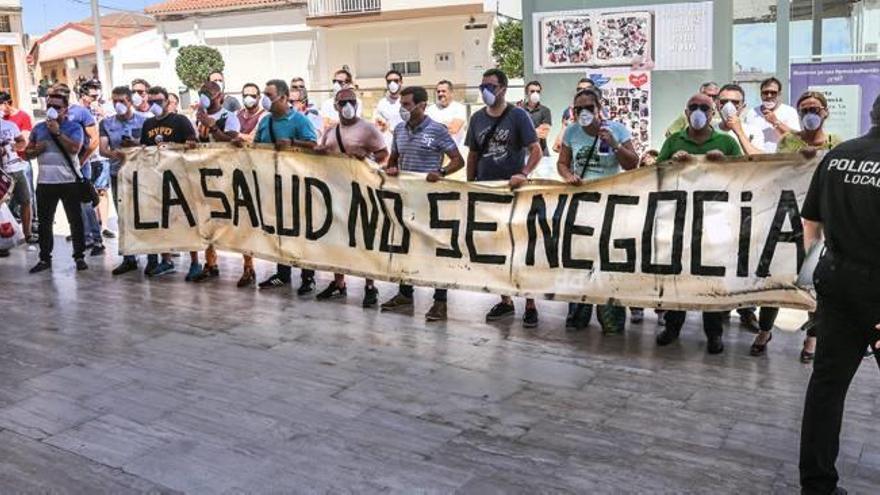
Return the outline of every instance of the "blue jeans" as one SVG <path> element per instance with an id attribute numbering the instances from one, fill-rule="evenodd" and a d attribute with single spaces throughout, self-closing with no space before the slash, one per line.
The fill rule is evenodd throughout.
<path id="1" fill-rule="evenodd" d="M 81 206 L 86 246 L 90 244 L 97 245 L 103 245 L 103 241 L 101 231 L 101 224 L 97 217 L 96 209 L 89 203 L 82 203 Z M 91 180 L 92 170 L 91 163 L 82 164 L 81 170 L 84 178 Z"/>

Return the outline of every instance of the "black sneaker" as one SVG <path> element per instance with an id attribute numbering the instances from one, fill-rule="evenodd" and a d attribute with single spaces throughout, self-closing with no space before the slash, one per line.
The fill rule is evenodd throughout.
<path id="1" fill-rule="evenodd" d="M 0 249 L 0 258 L 5 258 L 10 256 L 10 251 L 7 249 Z"/>
<path id="2" fill-rule="evenodd" d="M 43 261 L 41 260 L 29 270 L 29 273 L 34 274 L 44 271 L 52 267 L 51 261 Z"/>
<path id="3" fill-rule="evenodd" d="M 344 298 L 347 294 L 347 288 L 344 286 L 341 287 L 337 286 L 336 282 L 332 281 L 324 290 L 317 294 L 316 299 L 321 300 L 325 300 L 333 298 Z"/>
<path id="4" fill-rule="evenodd" d="M 88 269 L 88 266 L 84 259 L 78 257 L 75 261 L 76 270 L 79 271 L 84 271 Z"/>
<path id="5" fill-rule="evenodd" d="M 314 292 L 315 288 L 315 281 L 313 278 L 309 278 L 303 280 L 300 287 L 297 290 L 297 295 L 302 296 L 310 294 Z"/>
<path id="6" fill-rule="evenodd" d="M 89 254 L 89 256 L 99 256 L 104 254 L 106 250 L 104 246 L 102 245 L 95 245 L 91 250 Z"/>
<path id="7" fill-rule="evenodd" d="M 144 270 L 144 275 L 147 276 L 151 276 L 153 271 L 159 266 L 159 262 L 157 261 L 148 261 L 148 262 Z"/>
<path id="8" fill-rule="evenodd" d="M 115 276 L 124 274 L 133 271 L 137 270 L 138 266 L 137 261 L 129 261 L 125 260 L 119 265 L 110 272 Z"/>
<path id="9" fill-rule="evenodd" d="M 713 336 L 708 338 L 707 347 L 707 352 L 712 355 L 720 354 L 724 351 L 724 347 L 723 342 L 721 336 Z"/>
<path id="10" fill-rule="evenodd" d="M 197 283 L 204 282 L 210 279 L 214 278 L 218 278 L 220 274 L 218 266 L 205 266 L 199 274 L 192 278 L 192 281 Z"/>
<path id="11" fill-rule="evenodd" d="M 374 286 L 372 287 L 366 287 L 362 303 L 362 307 L 367 308 L 375 307 L 378 301 L 379 290 Z"/>
<path id="12" fill-rule="evenodd" d="M 523 326 L 526 328 L 533 328 L 538 326 L 538 312 L 536 308 L 526 308 L 523 319 Z"/>
<path id="13" fill-rule="evenodd" d="M 666 346 L 676 341 L 679 337 L 679 333 L 671 330 L 667 328 L 657 335 L 656 340 L 656 344 L 659 346 Z"/>
<path id="14" fill-rule="evenodd" d="M 274 274 L 257 286 L 261 289 L 270 289 L 281 288 L 286 286 L 291 283 L 288 281 L 284 281 L 278 274 Z"/>
<path id="15" fill-rule="evenodd" d="M 515 308 L 512 303 L 508 303 L 500 302 L 491 308 L 491 310 L 487 313 L 486 317 L 486 321 L 495 321 L 510 317 L 515 314 Z"/>

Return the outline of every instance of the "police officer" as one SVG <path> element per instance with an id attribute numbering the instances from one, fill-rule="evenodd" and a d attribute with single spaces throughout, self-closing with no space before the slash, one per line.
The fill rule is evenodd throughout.
<path id="1" fill-rule="evenodd" d="M 838 476 L 835 465 L 839 449 L 839 438 L 847 389 L 862 360 L 867 345 L 876 351 L 880 343 L 880 219 L 880 96 L 871 110 L 872 127 L 866 136 L 845 142 L 827 153 L 816 170 L 803 206 L 804 240 L 808 248 L 824 234 L 826 241 L 826 250 L 814 272 L 814 283 L 818 297 L 817 320 L 817 350 L 812 374 L 806 396 L 800 450 L 800 476 L 803 494 L 841 494 L 847 492 L 837 486 Z M 875 355 L 880 366 L 880 357 Z"/>

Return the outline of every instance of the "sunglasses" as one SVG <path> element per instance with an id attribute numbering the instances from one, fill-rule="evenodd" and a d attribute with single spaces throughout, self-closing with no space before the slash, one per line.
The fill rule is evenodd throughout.
<path id="1" fill-rule="evenodd" d="M 164 106 L 165 102 L 165 99 L 150 99 L 152 100 L 147 100 L 147 103 L 150 105 L 157 104 L 161 106 Z"/>
<path id="2" fill-rule="evenodd" d="M 391 82 L 395 82 L 399 84 L 401 81 L 401 80 L 397 78 L 394 78 L 390 79 L 386 79 L 386 83 L 390 84 Z"/>
<path id="3" fill-rule="evenodd" d="M 481 84 L 479 87 L 480 91 L 488 90 L 489 91 L 493 93 L 498 89 L 498 86 L 497 86 L 493 84 Z"/>
<path id="4" fill-rule="evenodd" d="M 825 108 L 817 107 L 805 107 L 807 108 L 803 108 L 799 109 L 799 111 L 800 115 L 813 114 L 820 114 L 824 109 Z"/>
<path id="5" fill-rule="evenodd" d="M 771 96 L 775 96 L 779 94 L 779 91 L 773 90 L 762 90 L 761 93 L 762 95 Z"/>
<path id="6" fill-rule="evenodd" d="M 574 115 L 576 116 L 580 114 L 583 110 L 587 110 L 591 113 L 595 113 L 596 108 L 595 105 L 586 105 L 582 106 L 578 106 L 574 107 Z"/>
<path id="7" fill-rule="evenodd" d="M 344 80 L 333 79 L 331 84 L 335 84 L 344 85 L 348 84 L 348 81 Z"/>
<path id="8" fill-rule="evenodd" d="M 721 99 L 719 100 L 722 105 L 726 105 L 727 103 L 731 103 L 737 106 L 741 104 L 741 101 L 739 100 L 725 99 Z"/>
<path id="9" fill-rule="evenodd" d="M 704 112 L 709 112 L 711 108 L 711 106 L 706 104 L 692 104 L 687 107 L 691 112 L 693 112 L 699 110 L 703 111 Z"/>
<path id="10" fill-rule="evenodd" d="M 337 103 L 341 108 L 347 104 L 349 104 L 353 106 L 356 106 L 357 103 L 356 100 L 339 100 Z"/>

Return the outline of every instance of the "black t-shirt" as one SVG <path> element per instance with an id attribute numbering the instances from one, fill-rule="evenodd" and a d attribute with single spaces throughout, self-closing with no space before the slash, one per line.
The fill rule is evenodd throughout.
<path id="1" fill-rule="evenodd" d="M 162 135 L 160 142 L 167 143 L 177 143 L 182 144 L 189 140 L 197 140 L 195 129 L 189 119 L 182 115 L 178 114 L 171 114 L 161 119 L 157 118 L 149 118 L 144 124 L 141 133 L 141 144 L 149 146 L 156 145 L 157 143 L 156 137 Z"/>
<path id="2" fill-rule="evenodd" d="M 880 127 L 874 127 L 865 136 L 842 143 L 826 154 L 814 173 L 801 213 L 804 219 L 822 222 L 827 244 L 831 250 L 846 259 L 867 265 L 880 266 Z"/>
<path id="3" fill-rule="evenodd" d="M 533 108 L 529 107 L 527 104 L 523 103 L 521 107 L 528 113 L 536 129 L 540 126 L 544 124 L 552 125 L 552 117 L 551 110 L 547 107 L 539 103 L 537 107 Z M 539 138 L 539 140 L 544 156 L 549 156 L 549 152 L 546 140 L 547 139 Z"/>

